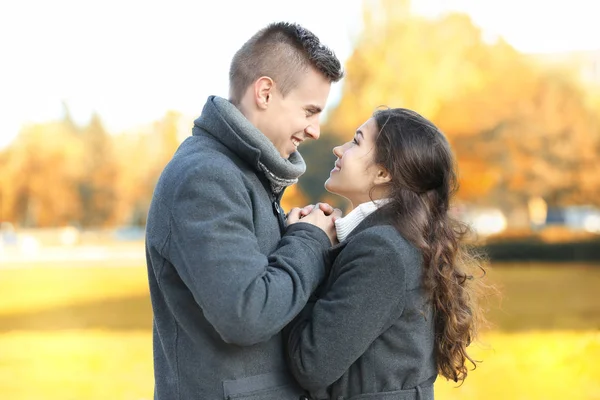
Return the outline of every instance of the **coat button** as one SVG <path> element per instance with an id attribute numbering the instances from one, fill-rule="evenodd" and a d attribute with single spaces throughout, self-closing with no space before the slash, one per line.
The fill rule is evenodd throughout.
<path id="1" fill-rule="evenodd" d="M 301 395 L 299 398 L 299 400 L 310 400 L 310 398 L 306 395 Z"/>

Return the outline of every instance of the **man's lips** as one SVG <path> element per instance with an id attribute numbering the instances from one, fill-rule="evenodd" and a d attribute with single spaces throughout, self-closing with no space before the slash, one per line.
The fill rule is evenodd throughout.
<path id="1" fill-rule="evenodd" d="M 296 148 L 297 147 L 303 142 L 303 139 L 300 139 L 296 137 L 292 137 L 292 142 Z"/>

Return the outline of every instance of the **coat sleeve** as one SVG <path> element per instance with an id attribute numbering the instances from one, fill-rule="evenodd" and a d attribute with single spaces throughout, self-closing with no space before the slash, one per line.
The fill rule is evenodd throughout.
<path id="1" fill-rule="evenodd" d="M 324 253 L 331 243 L 323 230 L 307 223 L 298 223 L 289 226 L 275 251 L 267 257 L 260 251 L 253 223 L 253 207 L 242 176 L 237 169 L 223 163 L 210 169 L 198 168 L 192 173 L 184 174 L 174 194 L 174 202 L 171 208 L 171 233 L 169 255 L 173 264 L 208 320 L 225 342 L 240 345 L 251 345 L 265 341 L 276 334 L 302 310 L 311 294 L 325 275 Z"/>
<path id="2" fill-rule="evenodd" d="M 293 374 L 302 387 L 314 393 L 336 382 L 364 352 L 381 333 L 382 328 L 388 323 L 392 315 L 397 315 L 404 306 L 405 292 L 405 270 L 403 264 L 406 260 L 396 243 L 379 235 L 374 235 L 366 231 L 357 235 L 338 256 L 332 271 L 336 276 L 334 283 L 320 298 L 306 308 L 284 331 L 287 344 L 288 361 Z"/>

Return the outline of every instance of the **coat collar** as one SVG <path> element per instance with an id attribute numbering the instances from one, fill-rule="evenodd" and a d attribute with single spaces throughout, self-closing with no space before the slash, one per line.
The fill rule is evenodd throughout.
<path id="1" fill-rule="evenodd" d="M 257 170 L 264 173 L 271 183 L 274 192 L 279 192 L 283 188 L 297 182 L 298 178 L 305 172 L 306 168 L 305 162 L 299 152 L 295 152 L 287 159 L 283 158 L 269 139 L 253 125 L 247 119 L 235 106 L 226 99 L 216 96 L 210 96 L 203 109 L 201 116 L 194 121 L 193 135 L 200 135 L 202 130 L 208 133 Z"/>
<path id="2" fill-rule="evenodd" d="M 339 243 L 331 247 L 328 252 L 330 257 L 335 258 L 352 239 L 357 234 L 374 226 L 387 225 L 392 225 L 389 221 L 388 217 L 382 209 L 378 209 L 363 219 L 361 223 L 347 235 L 347 237 Z"/>

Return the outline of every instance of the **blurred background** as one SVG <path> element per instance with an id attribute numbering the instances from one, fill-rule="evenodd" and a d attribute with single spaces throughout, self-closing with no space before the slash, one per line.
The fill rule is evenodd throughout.
<path id="1" fill-rule="evenodd" d="M 228 64 L 236 49 L 257 30 L 276 19 L 298 22 L 315 32 L 343 61 L 348 76 L 334 87 L 324 115 L 321 139 L 300 148 L 309 166 L 306 175 L 284 195 L 285 208 L 325 200 L 347 209 L 345 202 L 324 192 L 323 185 L 333 164 L 332 147 L 348 139 L 379 105 L 412 108 L 439 125 L 448 137 L 458 157 L 461 187 L 453 211 L 476 230 L 475 244 L 486 251 L 491 261 L 489 279 L 501 292 L 485 301 L 491 323 L 471 350 L 481 362 L 461 387 L 440 378 L 436 384 L 437 399 L 600 399 L 600 29 L 593 1 L 474 0 L 284 1 L 211 2 L 161 1 L 25 1 L 0 3 L 0 363 L 0 399 L 82 399 L 139 400 L 152 398 L 151 308 L 148 293 L 143 244 L 146 214 L 157 177 L 180 143 L 187 136 L 208 95 L 228 96 Z"/>

